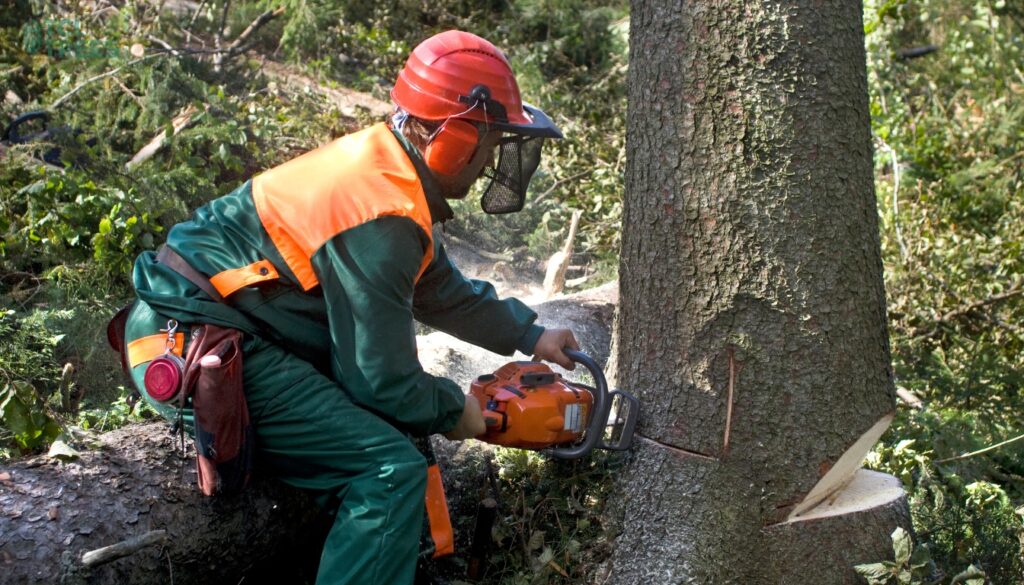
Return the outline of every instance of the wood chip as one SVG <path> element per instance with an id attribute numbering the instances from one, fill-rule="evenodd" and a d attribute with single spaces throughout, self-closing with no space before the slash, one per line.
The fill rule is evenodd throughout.
<path id="1" fill-rule="evenodd" d="M 549 567 L 550 567 L 564 577 L 569 579 L 569 574 L 557 563 L 553 560 L 547 562 Z"/>

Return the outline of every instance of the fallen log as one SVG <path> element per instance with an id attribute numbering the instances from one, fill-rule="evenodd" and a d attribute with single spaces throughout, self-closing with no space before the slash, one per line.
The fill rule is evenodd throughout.
<path id="1" fill-rule="evenodd" d="M 194 585 L 236 583 L 247 574 L 261 576 L 272 570 L 266 561 L 283 553 L 297 554 L 296 539 L 317 522 L 317 509 L 305 495 L 278 482 L 258 479 L 241 496 L 206 498 L 197 491 L 193 457 L 182 458 L 164 422 L 127 427 L 102 435 L 98 449 L 82 452 L 80 458 L 66 463 L 40 456 L 5 467 L 0 485 L 0 585 L 189 583 Z"/>

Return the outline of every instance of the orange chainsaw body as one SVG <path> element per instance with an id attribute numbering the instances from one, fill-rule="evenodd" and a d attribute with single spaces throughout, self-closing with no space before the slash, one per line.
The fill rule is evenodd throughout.
<path id="1" fill-rule="evenodd" d="M 594 398 L 587 389 L 570 385 L 543 363 L 520 361 L 506 364 L 494 373 L 478 377 L 471 385 L 470 393 L 479 400 L 487 431 L 477 439 L 496 445 L 536 450 L 578 440 L 586 430 L 593 410 Z"/>

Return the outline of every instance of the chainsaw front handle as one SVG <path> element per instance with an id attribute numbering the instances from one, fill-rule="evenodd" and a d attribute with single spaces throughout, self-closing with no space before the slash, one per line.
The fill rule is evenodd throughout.
<path id="1" fill-rule="evenodd" d="M 581 351 L 566 348 L 562 351 L 574 362 L 582 365 L 589 371 L 595 382 L 596 387 L 592 393 L 594 399 L 593 410 L 582 442 L 569 447 L 557 447 L 546 450 L 550 455 L 559 459 L 576 459 L 586 456 L 597 446 L 603 435 L 611 404 L 607 382 L 602 370 L 593 359 Z"/>

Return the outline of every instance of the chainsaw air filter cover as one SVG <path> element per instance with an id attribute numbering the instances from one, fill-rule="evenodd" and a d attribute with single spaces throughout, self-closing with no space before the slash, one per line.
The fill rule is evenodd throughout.
<path id="1" fill-rule="evenodd" d="M 593 412 L 594 398 L 587 389 L 569 384 L 543 363 L 519 361 L 506 364 L 494 373 L 481 376 L 472 383 L 470 392 L 480 401 L 487 430 L 479 439 L 492 444 L 535 450 L 577 441 L 586 431 Z"/>

